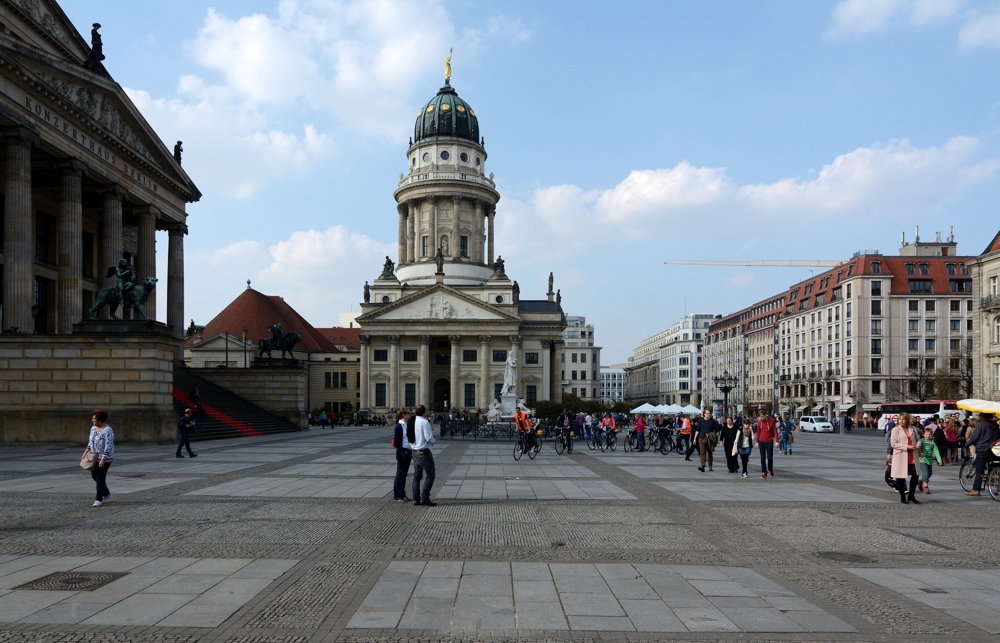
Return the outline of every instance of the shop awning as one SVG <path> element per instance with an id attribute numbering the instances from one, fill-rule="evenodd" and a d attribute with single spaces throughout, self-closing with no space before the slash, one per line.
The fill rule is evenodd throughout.
<path id="1" fill-rule="evenodd" d="M 862 409 L 867 412 L 877 411 L 879 405 L 877 404 L 863 404 Z"/>

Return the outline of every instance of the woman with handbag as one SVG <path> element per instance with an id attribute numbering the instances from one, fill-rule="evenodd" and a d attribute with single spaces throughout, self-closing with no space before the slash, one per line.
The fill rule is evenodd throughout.
<path id="1" fill-rule="evenodd" d="M 81 466 L 90 469 L 92 477 L 96 484 L 96 497 L 93 507 L 99 507 L 112 495 L 106 484 L 108 470 L 114 458 L 114 434 L 112 429 L 106 422 L 108 415 L 106 411 L 98 409 L 92 413 L 92 425 L 87 447 L 81 459 Z"/>

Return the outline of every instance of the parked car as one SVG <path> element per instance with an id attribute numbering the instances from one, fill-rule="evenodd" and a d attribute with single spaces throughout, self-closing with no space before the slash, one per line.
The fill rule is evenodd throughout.
<path id="1" fill-rule="evenodd" d="M 822 416 L 802 416 L 799 421 L 799 427 L 800 431 L 825 432 L 833 432 L 834 428 L 830 420 Z"/>

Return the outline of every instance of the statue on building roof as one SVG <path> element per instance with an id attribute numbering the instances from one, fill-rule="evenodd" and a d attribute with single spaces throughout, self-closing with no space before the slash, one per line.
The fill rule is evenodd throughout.
<path id="1" fill-rule="evenodd" d="M 450 86 L 450 81 L 452 73 L 451 60 L 453 52 L 453 48 L 449 48 L 449 55 L 445 61 L 445 84 Z"/>
<path id="2" fill-rule="evenodd" d="M 547 293 L 551 295 L 553 293 L 554 281 L 554 277 L 553 272 L 550 272 L 549 276 L 548 277 L 548 288 Z"/>
<path id="3" fill-rule="evenodd" d="M 513 282 L 512 293 L 513 304 L 518 304 L 519 302 L 520 289 L 518 284 L 516 280 Z"/>
<path id="4" fill-rule="evenodd" d="M 557 306 L 561 306 L 561 289 L 556 291 L 556 300 Z"/>
<path id="5" fill-rule="evenodd" d="M 93 23 L 91 34 L 91 51 L 87 60 L 83 65 L 92 71 L 106 73 L 103 68 L 102 62 L 105 58 L 103 51 L 103 44 L 101 35 L 98 30 L 102 27 L 100 23 Z"/>
<path id="6" fill-rule="evenodd" d="M 383 266 L 383 270 L 379 278 L 382 279 L 390 279 L 394 278 L 394 270 L 395 266 L 393 261 L 391 260 L 389 256 L 385 256 L 385 261 Z"/>
<path id="7" fill-rule="evenodd" d="M 370 287 L 367 281 L 366 281 L 364 285 L 364 303 L 370 303 Z"/>
<path id="8" fill-rule="evenodd" d="M 443 271 L 444 263 L 444 255 L 441 248 L 439 247 L 436 254 L 435 259 L 437 271 L 438 274 L 444 274 L 444 269 Z"/>
<path id="9" fill-rule="evenodd" d="M 177 163 L 180 165 L 182 160 L 182 154 L 183 150 L 182 141 L 178 140 L 174 146 L 173 155 Z"/>
<path id="10" fill-rule="evenodd" d="M 496 276 L 506 277 L 505 268 L 505 263 L 501 256 L 498 256 L 493 265 L 494 272 Z"/>

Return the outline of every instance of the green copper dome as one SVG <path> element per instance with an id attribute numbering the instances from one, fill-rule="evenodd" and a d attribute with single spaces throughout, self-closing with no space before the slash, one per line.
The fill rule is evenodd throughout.
<path id="1" fill-rule="evenodd" d="M 466 139 L 478 144 L 480 140 L 478 120 L 473 109 L 457 95 L 456 91 L 447 82 L 439 91 L 418 113 L 415 125 L 413 143 L 436 136 L 446 136 Z"/>

